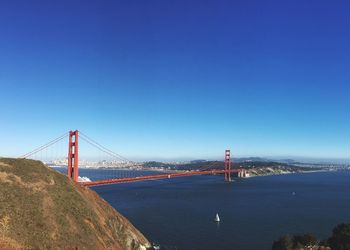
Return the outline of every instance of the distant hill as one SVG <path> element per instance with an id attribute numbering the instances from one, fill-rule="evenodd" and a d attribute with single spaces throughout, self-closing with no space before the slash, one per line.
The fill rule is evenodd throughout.
<path id="1" fill-rule="evenodd" d="M 219 161 L 212 161 L 196 160 L 186 163 L 167 163 L 152 161 L 143 163 L 143 167 L 148 168 L 154 167 L 155 168 L 162 168 L 172 170 L 199 170 L 205 168 L 223 168 L 224 164 L 223 162 Z"/>
<path id="2" fill-rule="evenodd" d="M 285 162 L 281 162 L 273 161 L 268 159 L 256 157 L 252 157 L 246 158 L 233 159 L 231 165 L 234 170 L 239 168 L 246 169 L 251 176 L 260 175 L 274 174 L 287 173 L 307 171 L 316 170 L 321 170 L 322 168 L 312 167 L 314 168 L 293 165 Z M 199 160 L 195 160 L 190 162 L 184 163 L 170 163 L 154 162 L 156 161 L 143 163 L 143 168 L 160 168 L 166 170 L 177 170 L 184 171 L 203 170 L 220 169 L 224 169 L 224 161 L 213 161 Z"/>
<path id="3" fill-rule="evenodd" d="M 217 169 L 224 168 L 224 161 L 211 161 L 199 160 L 195 160 L 187 163 L 167 163 L 152 161 L 143 163 L 143 167 L 154 167 L 163 168 L 171 170 L 194 170 L 213 169 Z M 262 160 L 261 158 L 240 158 L 240 161 L 234 160 L 232 162 L 232 167 L 235 168 L 241 167 L 246 168 L 253 167 L 265 167 L 284 166 L 288 166 L 288 164 L 266 160 Z"/>
<path id="4" fill-rule="evenodd" d="M 32 160 L 0 158 L 0 249 L 117 249 L 124 250 L 128 249 L 137 250 L 146 249 L 151 246 L 145 237 L 125 218 L 116 211 L 93 191 L 73 182 L 65 176 L 47 167 L 40 162 Z"/>
<path id="5" fill-rule="evenodd" d="M 259 157 L 243 157 L 241 158 L 235 158 L 234 157 L 233 162 L 239 162 L 237 163 L 244 162 L 252 162 L 250 161 L 257 162 L 261 162 L 272 161 L 270 160 L 265 158 Z"/>

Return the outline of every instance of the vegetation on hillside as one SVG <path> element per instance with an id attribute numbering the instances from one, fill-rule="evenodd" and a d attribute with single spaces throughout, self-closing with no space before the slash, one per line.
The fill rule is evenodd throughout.
<path id="1" fill-rule="evenodd" d="M 143 235 L 138 231 L 123 217 L 93 191 L 73 182 L 65 176 L 45 166 L 41 162 L 32 160 L 0 158 L 0 249 L 16 249 L 20 248 L 37 249 L 135 249 L 145 249 L 151 246 Z"/>
<path id="2" fill-rule="evenodd" d="M 299 235 L 295 235 L 291 237 L 287 235 L 281 237 L 277 240 L 273 242 L 272 250 L 302 250 L 306 249 L 313 250 L 350 250 L 350 223 L 348 224 L 342 224 L 338 225 L 334 228 L 331 236 L 326 240 L 322 241 L 318 241 L 315 236 L 311 234 Z"/>

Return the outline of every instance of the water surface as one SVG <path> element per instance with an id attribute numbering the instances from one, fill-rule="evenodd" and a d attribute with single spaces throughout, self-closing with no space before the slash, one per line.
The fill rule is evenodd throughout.
<path id="1" fill-rule="evenodd" d="M 158 242 L 165 249 L 234 249 L 238 250 L 257 249 L 271 249 L 273 240 L 284 234 L 288 234 L 314 232 L 321 240 L 330 235 L 333 227 L 337 224 L 343 222 L 350 222 L 350 172 L 322 172 L 320 173 L 296 174 L 238 179 L 231 183 L 225 183 L 222 176 L 196 176 L 162 180 L 103 186 L 94 188 L 99 194 L 121 213 L 125 216 L 152 242 Z M 214 222 L 215 213 L 220 213 L 221 223 Z"/>

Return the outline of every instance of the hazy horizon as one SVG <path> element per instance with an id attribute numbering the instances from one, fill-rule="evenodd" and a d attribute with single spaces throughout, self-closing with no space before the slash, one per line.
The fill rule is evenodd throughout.
<path id="1" fill-rule="evenodd" d="M 232 161 L 246 159 L 255 159 L 268 160 L 280 162 L 290 160 L 301 163 L 328 164 L 350 164 L 350 158 L 338 158 L 316 157 L 292 156 L 259 156 L 245 155 L 247 156 L 239 155 L 230 156 Z M 155 157 L 149 156 L 147 157 L 126 157 L 127 160 L 138 162 L 142 162 L 155 161 L 167 163 L 182 162 L 196 161 L 200 160 L 209 161 L 222 161 L 225 159 L 219 156 L 205 157 L 194 157 L 188 156 L 180 157 Z M 79 160 L 84 161 L 101 161 L 105 160 L 110 161 L 117 160 L 119 159 L 108 157 L 90 155 L 88 156 L 84 155 L 79 157 Z M 37 157 L 44 161 L 63 159 L 61 158 L 55 158 L 47 157 L 49 158 L 41 157 L 43 158 Z M 17 156 L 7 156 L 10 157 L 19 157 Z M 0 156 L 0 157 L 7 157 L 5 156 Z"/>

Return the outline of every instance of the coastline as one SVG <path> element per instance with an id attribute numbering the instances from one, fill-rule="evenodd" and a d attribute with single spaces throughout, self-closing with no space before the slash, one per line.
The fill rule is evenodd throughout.
<path id="1" fill-rule="evenodd" d="M 273 172 L 262 174 L 255 175 L 251 175 L 247 177 L 242 177 L 245 178 L 252 178 L 257 177 L 274 176 L 282 175 L 297 174 L 302 174 L 311 173 L 326 172 L 330 172 L 339 171 L 337 170 L 311 170 L 309 171 L 299 171 L 291 172 L 293 171 L 285 172 Z"/>

